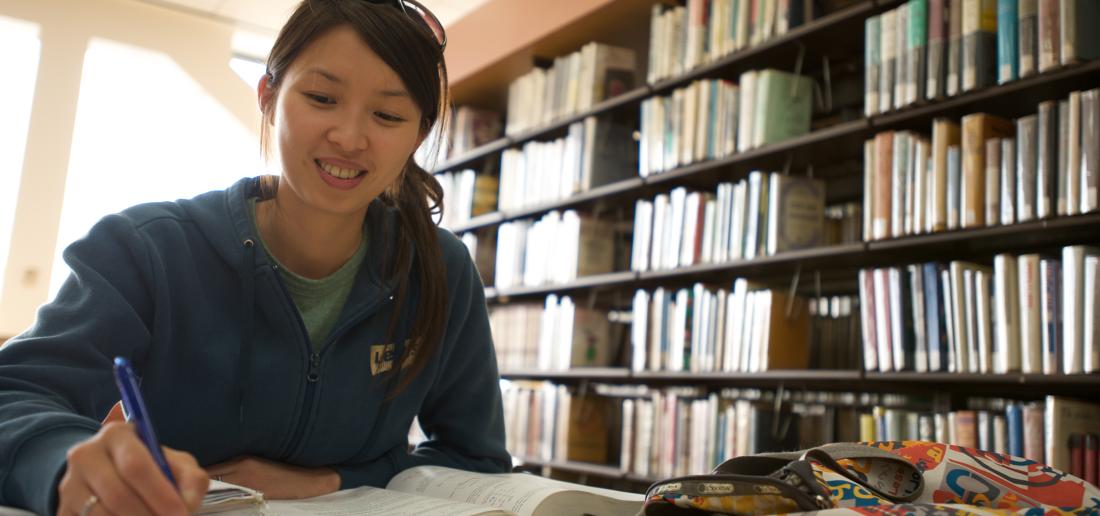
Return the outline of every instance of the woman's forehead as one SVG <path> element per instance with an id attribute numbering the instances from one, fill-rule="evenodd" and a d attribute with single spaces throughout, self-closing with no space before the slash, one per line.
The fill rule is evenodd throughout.
<path id="1" fill-rule="evenodd" d="M 319 36 L 306 46 L 290 66 L 291 72 L 302 78 L 346 85 L 352 83 L 367 85 L 389 91 L 399 90 L 403 93 L 406 89 L 397 73 L 379 57 L 377 53 L 349 26 L 341 26 L 332 29 Z"/>

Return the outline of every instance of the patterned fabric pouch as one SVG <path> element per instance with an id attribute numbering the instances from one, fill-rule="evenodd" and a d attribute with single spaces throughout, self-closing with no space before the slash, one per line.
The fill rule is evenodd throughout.
<path id="1" fill-rule="evenodd" d="M 923 481 L 918 469 L 903 457 L 877 448 L 859 444 L 837 443 L 798 452 L 770 453 L 734 458 L 721 463 L 711 474 L 679 477 L 657 482 L 647 489 L 644 511 L 645 516 L 711 515 L 748 515 L 785 513 L 820 510 L 837 507 L 832 497 L 832 489 L 824 476 L 826 472 L 857 485 L 886 503 L 903 503 L 913 501 L 922 493 Z M 836 461 L 845 459 L 858 461 L 867 466 L 866 472 L 854 473 Z"/>
<path id="2" fill-rule="evenodd" d="M 1035 461 L 998 453 L 939 443 L 915 441 L 889 441 L 866 444 L 905 459 L 916 467 L 923 479 L 924 489 L 919 497 L 902 504 L 883 498 L 864 488 L 865 483 L 885 481 L 891 474 L 881 471 L 881 465 L 855 457 L 836 460 L 848 473 L 839 476 L 834 468 L 814 467 L 828 488 L 835 508 L 814 513 L 821 515 L 948 515 L 959 516 L 982 515 L 1100 515 L 1100 489 L 1060 470 Z"/>

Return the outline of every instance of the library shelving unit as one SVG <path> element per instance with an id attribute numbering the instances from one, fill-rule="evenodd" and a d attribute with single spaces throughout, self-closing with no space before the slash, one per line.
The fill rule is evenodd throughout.
<path id="1" fill-rule="evenodd" d="M 934 119 L 986 112 L 1010 119 L 1034 113 L 1039 102 L 1064 99 L 1070 92 L 1100 87 L 1100 61 L 1087 61 L 937 100 L 926 100 L 880 114 L 865 116 L 862 109 L 865 20 L 906 3 L 898 0 L 855 1 L 773 38 L 668 79 L 643 85 L 546 126 L 498 139 L 437 165 L 435 172 L 475 169 L 528 142 L 561 137 L 570 123 L 622 110 L 637 111 L 643 101 L 700 79 L 734 79 L 744 71 L 763 68 L 793 69 L 800 63 L 804 74 L 819 78 L 829 75 L 836 98 L 846 95 L 843 77 L 855 80 L 854 107 L 815 117 L 810 133 L 718 159 L 694 163 L 644 177 L 635 176 L 535 207 L 481 214 L 452 229 L 455 233 L 492 232 L 503 222 L 539 217 L 554 210 L 579 209 L 606 214 L 629 226 L 635 201 L 678 186 L 709 188 L 720 182 L 744 179 L 751 170 L 803 170 L 812 166 L 815 177 L 825 180 L 827 203 L 862 201 L 864 143 L 881 131 L 914 130 L 929 134 Z M 631 293 L 640 288 L 689 286 L 697 282 L 726 286 L 735 278 L 747 278 L 780 288 L 793 287 L 803 294 L 858 294 L 857 273 L 861 268 L 900 266 L 928 261 L 975 260 L 987 262 L 997 253 L 1049 252 L 1069 245 L 1100 244 L 1100 211 L 1012 224 L 829 245 L 750 259 L 656 271 L 632 272 L 624 259 L 617 272 L 583 277 L 567 284 L 506 288 L 486 287 L 490 308 L 520 301 L 537 301 L 549 294 L 598 297 L 629 311 Z M 969 395 L 1035 400 L 1051 394 L 1100 401 L 1100 375 L 995 374 L 842 370 L 786 370 L 751 373 L 632 371 L 626 366 L 550 372 L 537 370 L 501 370 L 504 379 L 541 380 L 572 385 L 595 383 L 656 386 L 689 386 L 889 393 L 915 393 L 933 396 L 935 406 L 947 410 Z M 617 0 L 618 21 L 576 23 L 554 35 L 556 48 L 576 49 L 588 41 L 633 41 L 643 70 L 638 73 L 644 83 L 651 1 Z M 455 86 L 455 104 L 504 110 L 508 83 L 527 70 L 512 65 L 516 75 L 501 75 L 489 86 L 482 77 L 476 87 Z M 616 465 L 524 460 L 527 464 L 581 475 L 641 483 L 654 480 L 625 472 Z M 854 334 L 853 348 L 859 348 L 860 335 Z"/>

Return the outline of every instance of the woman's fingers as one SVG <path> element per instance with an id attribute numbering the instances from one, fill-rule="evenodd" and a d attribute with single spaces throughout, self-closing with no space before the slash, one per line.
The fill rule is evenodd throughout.
<path id="1" fill-rule="evenodd" d="M 122 479 L 127 488 L 139 498 L 148 512 L 154 514 L 184 515 L 188 513 L 179 493 L 154 460 L 150 452 L 137 436 L 132 426 L 127 424 L 113 424 L 105 427 L 102 432 L 107 442 L 107 451 L 114 466 L 114 470 Z M 92 481 L 92 489 L 99 495 L 98 486 Z"/>
<path id="2" fill-rule="evenodd" d="M 104 442 L 98 436 L 69 450 L 68 457 L 68 468 L 59 486 L 59 514 L 80 514 L 94 493 L 98 502 L 91 506 L 90 514 L 125 514 L 146 515 L 151 513 L 142 500 L 129 487 L 115 469 Z"/>
<path id="3" fill-rule="evenodd" d="M 196 459 L 189 453 L 162 447 L 166 458 L 178 483 L 179 492 L 189 512 L 195 512 L 201 506 L 203 499 L 209 488 L 210 479 L 207 472 L 200 467 Z"/>

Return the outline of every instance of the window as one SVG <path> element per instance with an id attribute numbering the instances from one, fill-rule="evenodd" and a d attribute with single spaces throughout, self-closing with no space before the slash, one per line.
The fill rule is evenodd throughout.
<path id="1" fill-rule="evenodd" d="M 225 80 L 199 82 L 167 55 L 142 48 L 101 39 L 92 39 L 86 52 L 54 266 L 51 276 L 51 298 L 69 273 L 60 251 L 86 233 L 101 217 L 140 203 L 192 197 L 206 191 L 225 188 L 240 178 L 265 173 L 258 142 L 258 111 L 254 120 L 241 120 L 203 85 L 225 85 Z M 232 98 L 227 102 L 241 102 L 242 91 L 222 93 Z"/>
<path id="2" fill-rule="evenodd" d="M 15 210 L 22 172 L 32 103 L 40 55 L 41 45 L 38 34 L 39 28 L 34 24 L 0 16 L 0 48 L 5 49 L 0 54 L 0 69 L 4 70 L 4 77 L 0 82 L 0 137 L 0 292 L 2 292 L 7 260 L 9 255 Z"/>

